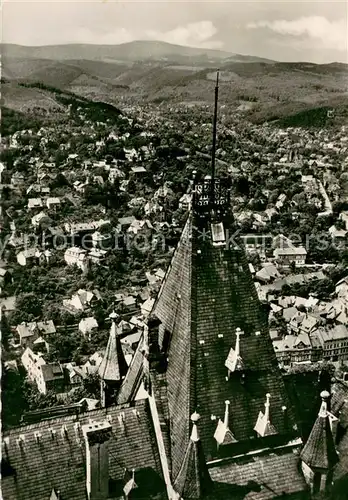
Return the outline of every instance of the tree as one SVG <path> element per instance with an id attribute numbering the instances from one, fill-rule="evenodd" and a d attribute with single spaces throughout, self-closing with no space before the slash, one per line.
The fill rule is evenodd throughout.
<path id="1" fill-rule="evenodd" d="M 22 413 L 28 406 L 25 396 L 24 385 L 24 374 L 20 371 L 13 369 L 6 369 L 2 363 L 2 388 L 1 392 L 2 412 L 2 422 L 4 429 L 19 425 Z"/>
<path id="2" fill-rule="evenodd" d="M 292 274 L 293 272 L 293 275 L 296 271 L 296 265 L 295 261 L 291 261 L 289 267 Z"/>
<path id="3" fill-rule="evenodd" d="M 7 349 L 9 348 L 9 341 L 12 335 L 11 329 L 7 318 L 5 314 L 1 314 L 1 324 L 0 328 L 1 334 L 1 341 L 4 348 Z"/>
<path id="4" fill-rule="evenodd" d="M 60 332 L 50 336 L 49 342 L 50 346 L 49 358 L 56 361 L 67 362 L 71 360 L 71 356 L 73 352 L 77 349 L 80 343 L 80 336 L 78 332 L 74 334 L 66 330 L 67 331 Z"/>
<path id="5" fill-rule="evenodd" d="M 10 315 L 11 323 L 18 324 L 22 322 L 28 322 L 33 321 L 41 316 L 43 311 L 41 299 L 33 292 L 27 293 L 22 293 L 17 297 L 16 310 Z"/>
<path id="6" fill-rule="evenodd" d="M 53 391 L 49 391 L 45 394 L 40 393 L 35 385 L 25 381 L 23 385 L 23 393 L 29 410 L 33 410 L 42 409 L 50 407 L 56 406 L 58 402 L 56 395 Z"/>

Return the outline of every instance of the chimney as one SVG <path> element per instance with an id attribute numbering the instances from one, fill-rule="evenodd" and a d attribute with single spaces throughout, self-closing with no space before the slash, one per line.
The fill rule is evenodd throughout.
<path id="1" fill-rule="evenodd" d="M 109 454 L 108 447 L 112 431 L 112 427 L 108 421 L 102 422 L 92 422 L 82 426 L 82 430 L 86 446 L 86 485 L 88 500 L 107 500 L 109 496 Z"/>

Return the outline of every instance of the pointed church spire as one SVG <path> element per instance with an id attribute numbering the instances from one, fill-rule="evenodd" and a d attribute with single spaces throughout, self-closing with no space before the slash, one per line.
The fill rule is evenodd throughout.
<path id="1" fill-rule="evenodd" d="M 191 415 L 191 420 L 193 424 L 191 434 L 182 465 L 174 484 L 174 489 L 178 494 L 180 499 L 189 500 L 198 500 L 204 498 L 208 493 L 212 486 L 212 482 L 205 460 L 202 444 L 200 440 L 198 428 L 198 422 L 201 416 L 196 412 Z"/>
<path id="2" fill-rule="evenodd" d="M 320 395 L 322 399 L 321 406 L 318 415 L 308 439 L 301 453 L 301 458 L 304 463 L 312 469 L 323 469 L 328 471 L 332 469 L 339 459 L 335 447 L 334 440 L 330 424 L 329 415 L 327 408 L 327 404 L 330 394 L 326 391 L 322 391 Z"/>
<path id="3" fill-rule="evenodd" d="M 260 437 L 265 437 L 265 436 L 277 434 L 277 431 L 271 423 L 270 418 L 270 400 L 271 396 L 268 392 L 266 395 L 265 409 L 265 413 L 260 411 L 256 424 L 254 429 Z"/>
<path id="4" fill-rule="evenodd" d="M 220 418 L 214 435 L 214 439 L 216 440 L 218 446 L 223 445 L 230 444 L 237 441 L 231 431 L 229 427 L 229 411 L 230 401 L 226 399 L 225 404 L 225 414 L 223 423 Z"/>
<path id="5" fill-rule="evenodd" d="M 98 370 L 99 377 L 107 382 L 119 382 L 123 379 L 127 372 L 128 368 L 122 348 L 119 336 L 118 335 L 115 319 L 112 315 L 112 323 L 108 342 L 105 354 Z"/>

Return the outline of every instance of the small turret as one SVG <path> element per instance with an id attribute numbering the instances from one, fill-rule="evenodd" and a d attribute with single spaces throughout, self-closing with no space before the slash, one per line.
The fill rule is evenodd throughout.
<path id="1" fill-rule="evenodd" d="M 308 439 L 301 453 L 302 465 L 302 469 L 305 478 L 310 487 L 313 494 L 326 489 L 332 482 L 332 472 L 339 459 L 338 455 L 336 451 L 330 421 L 328 409 L 328 402 L 330 395 L 328 391 L 322 391 L 320 395 L 322 399 L 321 406 L 318 415 Z"/>
<path id="2" fill-rule="evenodd" d="M 236 371 L 242 371 L 244 368 L 244 364 L 242 358 L 240 354 L 240 336 L 244 334 L 244 332 L 240 328 L 236 328 L 236 340 L 235 349 L 231 348 L 229 352 L 228 356 L 225 362 L 225 365 L 228 369 L 228 378 L 230 374 Z"/>
<path id="3" fill-rule="evenodd" d="M 116 318 L 112 315 L 110 315 L 112 322 L 109 338 L 105 354 L 98 370 L 98 373 L 101 380 L 101 396 L 102 406 L 106 406 L 108 404 L 110 397 L 109 397 L 112 392 L 118 389 L 128 370 L 128 366 L 125 359 L 120 340 L 118 333 L 117 335 Z"/>
<path id="4" fill-rule="evenodd" d="M 212 487 L 212 482 L 205 460 L 204 452 L 200 438 L 197 424 L 200 418 L 199 414 L 195 412 L 191 415 L 192 427 L 191 435 L 181 468 L 174 482 L 173 486 L 180 499 L 187 500 L 196 500 L 203 499 L 210 491 Z"/>

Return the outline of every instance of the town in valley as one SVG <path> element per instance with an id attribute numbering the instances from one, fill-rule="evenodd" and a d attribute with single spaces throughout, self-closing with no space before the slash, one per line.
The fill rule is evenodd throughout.
<path id="1" fill-rule="evenodd" d="M 280 63 L 266 59 L 234 60 L 225 55 L 179 53 L 176 45 L 149 60 L 134 55 L 140 44 L 136 41 L 128 59 L 120 52 L 113 62 L 85 56 L 56 58 L 5 43 L 3 61 L 0 178 L 0 287 L 2 374 L 2 496 L 3 500 L 214 499 L 252 500 L 285 499 L 344 500 L 348 490 L 348 104 L 346 90 L 348 66 L 344 64 Z M 23 62 L 26 58 L 35 70 L 28 71 Z M 292 81 L 297 98 L 291 96 Z"/>

